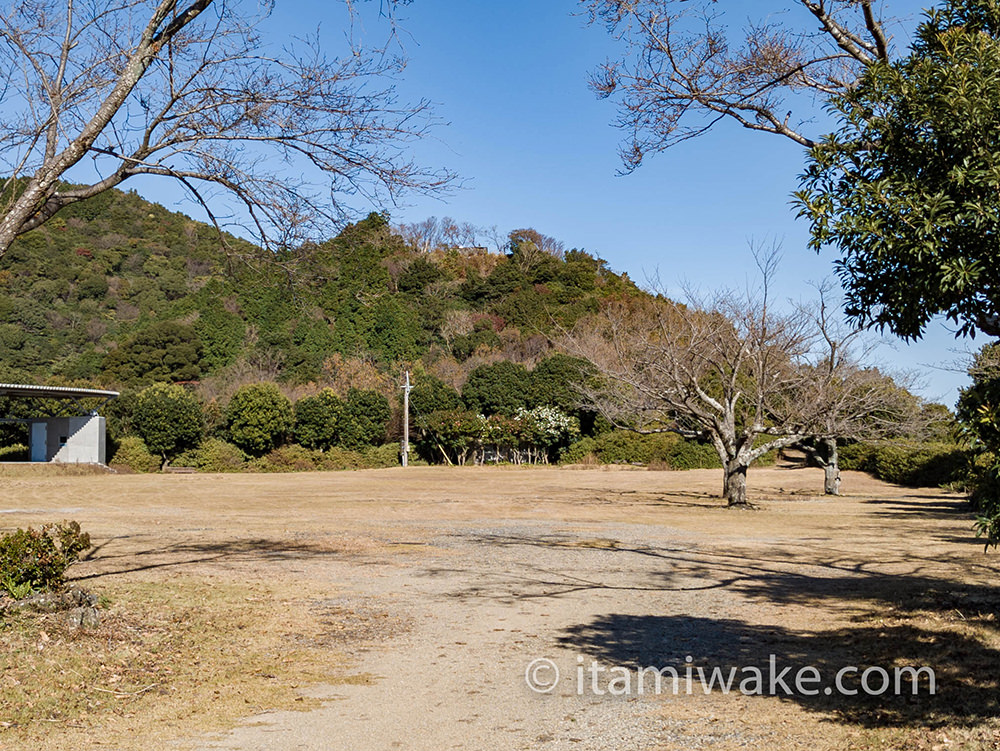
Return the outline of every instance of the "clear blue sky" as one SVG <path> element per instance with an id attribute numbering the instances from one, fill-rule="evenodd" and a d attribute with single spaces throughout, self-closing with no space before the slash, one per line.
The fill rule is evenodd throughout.
<path id="1" fill-rule="evenodd" d="M 803 149 L 787 140 L 722 123 L 708 136 L 681 144 L 667 153 L 653 157 L 631 176 L 617 177 L 619 133 L 611 124 L 615 114 L 612 103 L 598 100 L 587 88 L 587 73 L 615 49 L 602 28 L 587 26 L 575 0 L 507 0 L 501 1 L 417 0 L 403 10 L 403 43 L 410 62 L 399 88 L 403 97 L 432 99 L 437 115 L 449 125 L 436 130 L 436 139 L 416 146 L 418 158 L 429 165 L 453 168 L 467 181 L 465 188 L 444 199 L 418 197 L 390 210 L 394 221 L 418 221 L 432 214 L 508 230 L 527 226 L 598 255 L 639 282 L 657 274 L 668 291 L 676 291 L 681 281 L 703 289 L 744 284 L 752 273 L 747 241 L 782 242 L 784 259 L 777 283 L 781 297 L 800 299 L 810 294 L 806 282 L 832 275 L 832 253 L 816 254 L 806 249 L 806 225 L 795 220 L 789 199 L 803 165 Z M 922 342 L 882 349 L 881 359 L 897 368 L 920 368 L 926 382 L 920 393 L 951 405 L 966 376 L 930 367 L 956 360 L 955 349 L 973 346 L 956 340 L 943 326 L 934 325 Z M 343 38 L 343 8 L 337 3 L 317 4 L 303 0 L 279 0 L 270 29 L 275 35 L 312 33 L 320 23 L 322 38 L 336 46 Z M 747 16 L 795 5 L 788 0 L 722 0 Z M 888 9 L 913 21 L 924 3 L 914 0 L 887 0 Z M 386 28 L 368 19 L 365 30 L 378 39 Z M 905 44 L 906 26 L 896 29 L 897 40 Z"/>

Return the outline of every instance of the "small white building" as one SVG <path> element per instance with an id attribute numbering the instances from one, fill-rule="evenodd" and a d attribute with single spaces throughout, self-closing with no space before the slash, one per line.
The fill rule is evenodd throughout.
<path id="1" fill-rule="evenodd" d="M 106 464 L 106 420 L 93 409 L 79 416 L 30 417 L 13 421 L 29 424 L 29 450 L 31 462 Z M 79 406 L 81 400 L 103 399 L 104 403 L 119 396 L 119 392 L 102 390 L 15 384 L 0 384 L 0 396 L 33 400 L 68 400 Z"/>

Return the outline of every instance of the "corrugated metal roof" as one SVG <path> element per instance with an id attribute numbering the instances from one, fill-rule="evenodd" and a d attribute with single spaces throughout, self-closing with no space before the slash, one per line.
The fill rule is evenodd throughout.
<path id="1" fill-rule="evenodd" d="M 64 387 L 34 385 L 26 384 L 0 384 L 0 396 L 38 397 L 43 398 L 62 398 L 69 399 L 91 397 L 116 398 L 120 395 L 117 391 Z"/>

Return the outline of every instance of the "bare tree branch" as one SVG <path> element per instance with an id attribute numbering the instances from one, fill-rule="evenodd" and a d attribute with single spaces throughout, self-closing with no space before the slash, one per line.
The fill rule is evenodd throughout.
<path id="1" fill-rule="evenodd" d="M 283 49 L 272 48 L 259 34 L 272 5 L 241 0 L 120 0 L 13 0 L 0 9 L 0 70 L 24 85 L 7 87 L 0 102 L 0 169 L 8 175 L 0 195 L 0 256 L 16 237 L 41 225 L 66 206 L 116 186 L 137 175 L 157 175 L 177 180 L 205 206 L 218 200 L 212 187 L 235 198 L 239 210 L 226 219 L 217 209 L 210 214 L 218 226 L 247 232 L 263 245 L 277 249 L 328 236 L 358 209 L 392 203 L 405 191 L 433 192 L 446 189 L 454 177 L 444 170 L 428 170 L 414 163 L 407 153 L 409 143 L 425 135 L 434 123 L 427 102 L 399 103 L 391 81 L 404 64 L 388 47 L 351 44 L 342 56 L 330 58 L 322 51 L 318 38 Z"/>
<path id="2" fill-rule="evenodd" d="M 731 119 L 746 128 L 781 135 L 807 148 L 816 145 L 816 136 L 807 133 L 808 116 L 792 119 L 794 109 L 813 106 L 802 97 L 829 96 L 850 87 L 869 63 L 890 58 L 891 44 L 884 21 L 870 0 L 796 0 L 788 10 L 744 22 L 743 5 L 735 0 L 581 0 L 591 23 L 602 24 L 622 46 L 621 55 L 602 64 L 591 77 L 591 86 L 601 97 L 616 97 L 619 108 L 617 124 L 629 135 L 621 151 L 625 172 L 635 170 L 647 154 L 659 152 L 686 140 L 702 135 L 722 120 Z M 742 28 L 727 25 L 730 20 Z"/>

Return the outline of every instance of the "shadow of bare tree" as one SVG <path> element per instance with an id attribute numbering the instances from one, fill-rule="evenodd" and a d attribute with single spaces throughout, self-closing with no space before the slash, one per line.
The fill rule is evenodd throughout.
<path id="1" fill-rule="evenodd" d="M 732 691 L 737 691 L 741 681 L 755 674 L 747 668 L 756 668 L 764 676 L 763 691 L 813 711 L 831 714 L 840 720 L 871 727 L 935 727 L 947 725 L 974 725 L 996 717 L 1000 709 L 999 651 L 970 636 L 924 629 L 914 625 L 871 625 L 805 633 L 774 626 L 762 626 L 731 619 L 671 616 L 608 614 L 564 630 L 557 640 L 561 645 L 585 654 L 607 666 L 674 668 L 682 678 L 680 691 L 686 690 L 683 680 L 690 655 L 692 669 L 702 668 L 708 675 L 717 666 L 725 679 L 733 671 Z M 908 673 L 901 673 L 900 694 L 896 693 L 896 667 L 931 667 L 935 677 L 935 692 L 932 696 L 926 675 L 920 679 L 916 696 Z M 871 695 L 860 682 L 863 672 L 871 667 L 885 669 L 890 686 L 882 695 Z M 817 670 L 822 682 L 795 685 L 795 676 L 808 665 Z M 881 690 L 884 678 L 877 672 L 866 678 L 872 692 Z M 835 675 L 848 666 L 858 668 L 843 675 L 843 692 L 836 689 Z M 786 694 L 781 681 L 771 686 L 773 676 L 780 676 L 790 691 Z M 694 693 L 703 692 L 695 671 Z"/>

